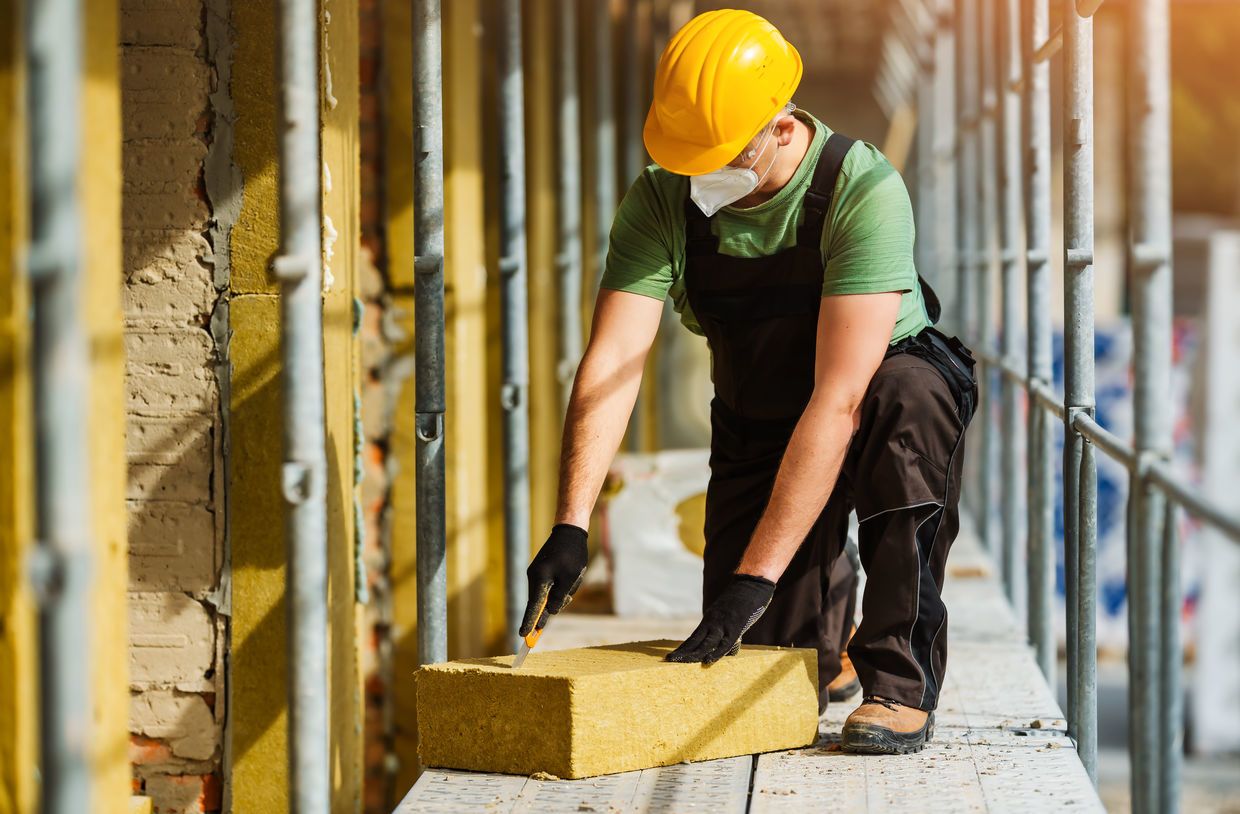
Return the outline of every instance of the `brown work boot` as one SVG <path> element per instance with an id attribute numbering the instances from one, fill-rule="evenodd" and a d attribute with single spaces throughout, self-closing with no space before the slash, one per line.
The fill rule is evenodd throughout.
<path id="1" fill-rule="evenodd" d="M 845 701 L 860 691 L 861 686 L 855 669 L 846 649 L 841 653 L 841 671 L 828 685 L 828 696 L 830 701 L 835 702 Z"/>
<path id="2" fill-rule="evenodd" d="M 867 696 L 862 703 L 846 720 L 842 734 L 842 747 L 844 751 L 865 754 L 906 754 L 920 751 L 932 737 L 934 717 L 933 713 L 900 704 L 892 700 L 875 696 Z"/>

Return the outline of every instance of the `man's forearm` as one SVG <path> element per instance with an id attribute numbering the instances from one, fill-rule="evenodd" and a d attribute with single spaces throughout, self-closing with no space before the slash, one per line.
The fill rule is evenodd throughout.
<path id="1" fill-rule="evenodd" d="M 811 400 L 796 427 L 781 462 L 771 496 L 742 559 L 738 572 L 778 580 L 825 506 L 833 490 L 854 430 L 853 410 L 825 400 Z"/>
<path id="2" fill-rule="evenodd" d="M 618 449 L 634 405 L 641 380 L 641 363 L 630 364 L 631 370 L 619 370 L 605 359 L 592 358 L 588 353 L 579 369 L 566 415 L 561 454 L 556 522 L 588 528 L 590 516 L 611 463 Z"/>

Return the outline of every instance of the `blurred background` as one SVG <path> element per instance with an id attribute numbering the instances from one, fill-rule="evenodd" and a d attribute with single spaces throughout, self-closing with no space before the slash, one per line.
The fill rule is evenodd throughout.
<path id="1" fill-rule="evenodd" d="M 91 595 L 98 773 L 112 793 L 151 797 L 158 812 L 282 811 L 287 741 L 284 505 L 279 490 L 281 443 L 278 286 L 268 267 L 278 245 L 276 3 L 236 0 L 102 0 L 85 4 L 80 201 L 91 380 L 89 439 L 95 563 Z M 412 8 L 394 0 L 321 0 L 321 41 L 325 359 L 329 477 L 333 810 L 391 811 L 418 773 L 411 675 L 417 666 L 414 451 Z M 936 26 L 943 5 L 923 0 L 767 0 L 726 4 L 671 0 L 526 0 L 521 4 L 527 293 L 530 526 L 514 533 L 532 552 L 552 526 L 564 400 L 590 315 L 614 206 L 647 161 L 640 139 L 655 61 L 669 35 L 697 12 L 727 5 L 748 8 L 772 21 L 803 54 L 806 74 L 793 101 L 836 130 L 879 146 L 902 174 L 916 203 L 935 172 L 918 146 L 918 64 L 897 47 L 908 19 Z M 505 603 L 501 262 L 500 4 L 482 0 L 443 2 L 448 648 L 450 658 L 512 652 Z M 1240 514 L 1240 321 L 1240 1 L 1170 0 L 1174 249 L 1172 410 L 1175 466 L 1214 504 Z M 629 434 L 591 525 L 592 564 L 582 593 L 544 641 L 551 646 L 682 635 L 697 622 L 710 384 L 706 343 L 679 327 L 669 306 Z M 37 733 L 35 600 L 23 566 L 34 542 L 29 287 L 23 277 L 27 151 L 22 0 L 0 3 L 0 448 L 0 812 L 33 810 Z M 1181 513 L 1186 749 L 1184 810 L 1240 812 L 1240 547 Z M 1128 107 L 1128 3 L 1109 0 L 1094 15 L 1097 420 L 1123 440 L 1133 436 Z M 1109 810 L 1128 811 L 1126 469 L 1099 455 L 1098 539 L 1101 790 Z M 1063 55 L 1050 55 L 1054 390 L 1063 391 Z M 994 484 L 971 482 L 967 499 L 982 537 L 1000 534 L 997 502 L 979 497 Z M 954 271 L 918 246 L 924 273 L 954 302 Z M 1064 649 L 1062 520 L 1058 524 L 1057 629 Z"/>

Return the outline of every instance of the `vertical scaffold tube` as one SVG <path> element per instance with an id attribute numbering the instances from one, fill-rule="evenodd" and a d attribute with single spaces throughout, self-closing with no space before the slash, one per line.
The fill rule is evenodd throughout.
<path id="1" fill-rule="evenodd" d="M 328 730 L 326 450 L 322 302 L 322 267 L 321 162 L 319 138 L 319 8 L 316 0 L 281 0 L 280 79 L 280 204 L 282 247 L 273 269 L 281 282 L 284 433 L 283 494 L 289 505 L 287 530 L 288 550 L 289 800 L 295 814 L 330 811 L 330 771 Z"/>
<path id="2" fill-rule="evenodd" d="M 82 305 L 83 276 L 80 216 L 76 190 L 81 154 L 80 127 L 82 12 L 80 0 L 51 0 L 26 4 L 27 21 L 29 178 L 31 241 L 27 264 L 31 285 L 33 321 L 33 379 L 38 547 L 34 550 L 32 579 L 39 604 L 39 651 L 41 811 L 51 814 L 91 811 L 93 801 L 90 763 L 92 706 L 90 595 L 92 574 L 88 443 L 89 355 Z"/>
<path id="3" fill-rule="evenodd" d="M 1097 476 L 1094 444 L 1082 438 L 1079 477 L 1079 583 L 1083 589 L 1079 592 L 1078 611 L 1079 629 L 1082 640 L 1081 654 L 1077 657 L 1078 681 L 1076 693 L 1077 715 L 1076 743 L 1079 756 L 1093 784 L 1097 787 L 1097 688 L 1095 660 L 1093 654 L 1096 650 L 1095 626 L 1088 621 L 1096 617 L 1096 591 L 1084 589 L 1096 585 L 1097 505 Z"/>
<path id="4" fill-rule="evenodd" d="M 933 106 L 934 210 L 934 255 L 936 280 L 943 285 L 937 290 L 942 300 L 944 327 L 954 333 L 963 335 L 963 327 L 958 269 L 959 243 L 958 222 L 959 202 L 957 198 L 959 156 L 957 150 L 958 117 L 956 95 L 956 64 L 954 0 L 938 0 L 934 12 L 933 51 L 934 73 Z"/>
<path id="5" fill-rule="evenodd" d="M 646 90 L 646 66 L 642 56 L 642 22 L 649 23 L 649 0 L 629 0 L 625 5 L 623 63 L 630 74 L 624 84 L 622 146 L 623 163 L 622 168 L 624 189 L 632 184 L 645 166 L 646 157 L 642 133 L 645 111 L 643 106 Z M 627 449 L 633 452 L 643 452 L 647 443 L 646 431 L 649 427 L 645 419 L 648 408 L 647 401 L 652 397 L 649 389 L 655 377 L 645 376 L 632 410 L 627 433 Z M 657 347 L 648 358 L 646 371 L 650 372 L 657 363 Z"/>
<path id="6" fill-rule="evenodd" d="M 595 68 L 593 73 L 595 142 L 594 149 L 595 266 L 595 290 L 605 268 L 610 231 L 617 201 L 617 162 L 614 88 L 613 35 L 612 16 L 609 2 L 599 2 L 592 5 L 592 51 Z"/>
<path id="7" fill-rule="evenodd" d="M 917 81 L 917 117 L 915 151 L 917 170 L 915 225 L 918 238 L 915 245 L 916 263 L 919 270 L 940 293 L 945 290 L 937 259 L 938 251 L 935 238 L 937 231 L 935 204 L 936 155 L 935 150 L 935 100 L 936 68 L 934 58 L 934 19 L 930 16 L 930 31 L 922 31 L 914 25 L 916 40 L 915 55 L 920 71 Z"/>
<path id="8" fill-rule="evenodd" d="M 1022 354 L 1019 298 L 1023 193 L 1021 159 L 1021 99 L 1016 87 L 1021 71 L 1020 11 L 1019 0 L 1004 0 L 997 39 L 1002 43 L 1002 69 L 995 74 L 1002 101 L 1001 240 L 1000 248 L 1001 286 L 1002 357 L 1013 365 Z M 1009 376 L 1001 376 L 1000 381 L 1001 418 L 1001 525 L 1004 549 L 1005 583 L 1011 586 L 1010 594 L 1014 602 L 1026 595 L 1028 587 L 1019 568 L 1018 548 L 1022 534 L 1020 512 L 1022 436 L 1020 392 Z M 1027 629 L 1033 629 L 1034 621 L 1031 616 L 1027 620 Z"/>
<path id="9" fill-rule="evenodd" d="M 979 137 L 980 102 L 979 87 L 980 71 L 977 0 L 959 0 L 956 24 L 957 101 L 959 114 L 957 147 L 959 232 L 959 247 L 957 255 L 957 306 L 961 330 L 966 342 L 981 348 L 978 320 L 979 286 L 978 263 L 982 256 L 981 207 L 981 141 Z M 983 483 L 980 466 L 972 466 L 963 495 L 972 510 L 983 546 L 993 554 L 989 532 L 988 507 L 983 496 L 988 487 Z M 985 379 L 987 367 L 979 364 L 979 403 L 975 419 L 975 434 L 986 435 L 987 407 Z M 972 455 L 975 463 L 984 462 L 987 445 L 984 438 Z"/>
<path id="10" fill-rule="evenodd" d="M 1162 607 L 1159 663 L 1163 672 L 1160 682 L 1165 691 L 1164 702 L 1160 708 L 1159 728 L 1164 740 L 1160 741 L 1163 750 L 1160 768 L 1158 812 L 1178 812 L 1180 803 L 1183 733 L 1182 654 L 1179 629 L 1181 604 L 1179 539 L 1177 534 L 1175 505 L 1166 498 L 1161 557 L 1162 573 Z"/>
<path id="11" fill-rule="evenodd" d="M 581 165 L 581 123 L 578 87 L 578 0 L 559 0 L 558 9 L 559 28 L 557 50 L 558 131 L 558 251 L 556 259 L 559 282 L 559 357 L 556 373 L 562 396 L 561 409 L 566 410 L 582 348 L 582 267 L 581 228 L 582 224 Z"/>
<path id="12" fill-rule="evenodd" d="M 1071 736 L 1079 737 L 1082 712 L 1079 702 L 1081 682 L 1093 680 L 1093 654 L 1084 654 L 1084 642 L 1092 641 L 1093 619 L 1079 619 L 1079 557 L 1079 516 L 1081 508 L 1096 504 L 1096 495 L 1082 499 L 1080 477 L 1083 438 L 1071 426 L 1076 413 L 1094 414 L 1094 304 L 1093 281 L 1094 212 L 1093 133 L 1093 61 L 1092 20 L 1078 15 L 1074 0 L 1064 0 L 1064 81 L 1065 113 L 1063 125 L 1064 142 L 1065 406 L 1064 493 L 1065 569 L 1068 665 L 1068 725 Z"/>
<path id="13" fill-rule="evenodd" d="M 979 121 L 978 128 L 981 160 L 980 183 L 981 192 L 979 249 L 973 269 L 977 290 L 977 345 L 988 353 L 995 353 L 995 339 L 993 281 L 993 251 L 997 242 L 998 180 L 1000 169 L 998 159 L 996 118 L 998 65 L 996 55 L 995 0 L 980 0 L 979 29 L 975 39 L 980 49 Z M 981 369 L 979 418 L 981 435 L 978 476 L 978 500 L 982 539 L 987 548 L 1000 556 L 1005 593 L 1015 609 L 1016 599 L 1014 579 L 1016 551 L 1014 539 L 994 540 L 993 529 L 995 483 L 994 466 L 998 458 L 995 398 L 997 371 L 984 364 Z"/>
<path id="14" fill-rule="evenodd" d="M 439 0 L 415 0 L 413 5 L 414 161 L 415 346 L 416 508 L 416 554 L 419 664 L 437 663 L 447 660 L 447 607 L 444 426 L 446 407 L 444 360 L 444 256 L 441 19 Z"/>
<path id="15" fill-rule="evenodd" d="M 1024 71 L 1025 207 L 1027 290 L 1027 378 L 1030 385 L 1049 386 L 1052 374 L 1052 344 L 1049 255 L 1051 210 L 1049 64 L 1033 61 L 1033 54 L 1049 35 L 1048 0 L 1021 0 L 1025 22 L 1021 48 Z M 1046 411 L 1032 403 L 1028 413 L 1028 628 L 1038 661 L 1049 684 L 1055 687 L 1056 641 L 1053 623 L 1055 580 L 1054 522 L 1055 476 L 1051 462 L 1053 454 L 1052 422 Z"/>
<path id="16" fill-rule="evenodd" d="M 1130 252 L 1134 341 L 1134 403 L 1135 445 L 1139 455 L 1167 459 L 1171 450 L 1170 393 L 1172 272 L 1170 262 L 1171 212 L 1169 46 L 1169 12 L 1167 0 L 1135 0 L 1130 4 L 1129 127 L 1130 139 Z M 1169 797 L 1176 783 L 1171 777 L 1178 769 L 1178 757 L 1173 759 L 1182 738 L 1179 721 L 1169 721 L 1170 731 L 1162 731 L 1158 710 L 1179 687 L 1162 686 L 1160 616 L 1178 612 L 1178 608 L 1162 608 L 1161 580 L 1170 580 L 1177 575 L 1162 573 L 1159 546 L 1163 545 L 1164 497 L 1138 477 L 1134 482 L 1135 495 L 1134 562 L 1130 563 L 1130 596 L 1136 600 L 1130 611 L 1131 703 L 1134 707 L 1130 727 L 1135 732 L 1132 794 L 1135 812 L 1175 811 L 1179 801 Z"/>
<path id="17" fill-rule="evenodd" d="M 500 257 L 502 329 L 502 370 L 501 403 L 504 414 L 506 614 L 511 649 L 518 647 L 518 630 L 529 592 L 524 572 L 530 556 L 528 388 L 529 384 L 525 180 L 525 167 L 521 0 L 504 0 L 499 10 L 498 52 L 500 111 L 500 200 L 501 204 Z"/>

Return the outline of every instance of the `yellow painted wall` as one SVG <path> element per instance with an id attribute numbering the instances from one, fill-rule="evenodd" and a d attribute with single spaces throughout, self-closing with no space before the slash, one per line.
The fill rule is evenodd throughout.
<path id="1" fill-rule="evenodd" d="M 22 53 L 17 35 L 22 29 L 16 0 L 0 0 L 0 143 L 0 471 L 5 475 L 0 480 L 0 712 L 0 814 L 33 811 L 36 794 L 37 735 L 35 609 L 27 584 L 24 568 L 33 532 L 32 456 L 29 372 L 26 365 L 29 350 L 28 291 L 19 264 L 19 248 L 26 232 L 24 128 Z"/>
<path id="2" fill-rule="evenodd" d="M 228 349 L 230 371 L 227 499 L 233 598 L 232 605 L 228 715 L 232 766 L 226 767 L 235 811 L 283 812 L 288 809 L 285 584 L 285 504 L 279 490 L 282 453 L 278 287 L 267 271 L 279 242 L 275 64 L 276 23 L 273 4 L 243 3 L 231 5 L 236 36 L 231 88 L 238 116 L 234 133 L 234 157 L 244 184 L 243 203 L 231 233 L 229 322 L 231 337 Z"/>
<path id="3" fill-rule="evenodd" d="M 490 653 L 503 635 L 502 571 L 495 571 L 494 560 L 502 561 L 501 505 L 487 483 L 487 474 L 499 464 L 497 386 L 490 382 L 486 346 L 489 331 L 486 227 L 483 194 L 484 161 L 481 92 L 483 49 L 480 39 L 480 0 L 461 0 L 443 6 L 445 189 L 445 260 L 447 412 L 445 430 L 449 603 L 449 654 L 452 658 Z M 398 356 L 413 357 L 413 316 L 412 93 L 409 9 L 403 4 L 385 4 L 385 158 L 387 250 L 394 303 L 405 340 L 395 349 Z M 393 483 L 392 567 L 396 740 L 400 768 L 396 790 L 403 793 L 417 776 L 412 672 L 417 668 L 416 632 L 414 382 L 412 376 L 402 384 L 394 420 L 392 452 L 399 471 Z"/>
<path id="4" fill-rule="evenodd" d="M 92 740 L 92 757 L 95 765 L 94 796 L 100 810 L 126 810 L 131 790 L 128 756 L 128 662 L 126 601 L 127 581 L 127 545 L 124 365 L 121 298 L 122 274 L 121 225 L 121 129 L 118 39 L 119 12 L 117 0 L 98 0 L 84 4 L 83 86 L 81 116 L 83 128 L 81 173 L 79 179 L 84 247 L 85 296 L 83 304 L 90 347 L 91 430 L 89 440 L 94 541 L 92 670 L 95 735 Z"/>
<path id="5" fill-rule="evenodd" d="M 329 598 L 331 630 L 329 649 L 330 655 L 332 812 L 361 810 L 363 693 L 359 651 L 362 618 L 356 600 L 358 565 L 355 468 L 360 365 L 359 345 L 354 331 L 360 244 L 359 60 L 357 0 L 321 0 L 325 12 L 322 59 L 325 67 L 322 115 L 323 196 L 326 248 L 325 270 L 334 279 L 324 298 L 324 341 L 328 462 Z"/>
<path id="6" fill-rule="evenodd" d="M 243 203 L 231 236 L 230 362 L 231 366 L 228 492 L 233 601 L 229 714 L 232 764 L 228 771 L 234 811 L 280 812 L 288 809 L 285 503 L 280 493 L 282 398 L 280 383 L 280 317 L 278 285 L 268 271 L 279 244 L 276 56 L 277 29 L 274 5 L 239 3 L 232 6 L 236 35 L 232 90 L 237 112 L 234 160 L 243 175 Z M 353 333 L 353 303 L 356 290 L 358 240 L 357 49 L 356 0 L 326 0 L 324 8 L 330 15 L 323 52 L 331 67 L 332 85 L 323 102 L 323 153 L 325 161 L 324 210 L 337 234 L 328 264 L 335 280 L 324 301 L 325 371 L 327 389 L 330 651 L 333 811 L 355 811 L 360 805 L 361 761 L 361 681 L 358 654 L 359 619 L 355 602 L 354 451 L 357 343 Z"/>

